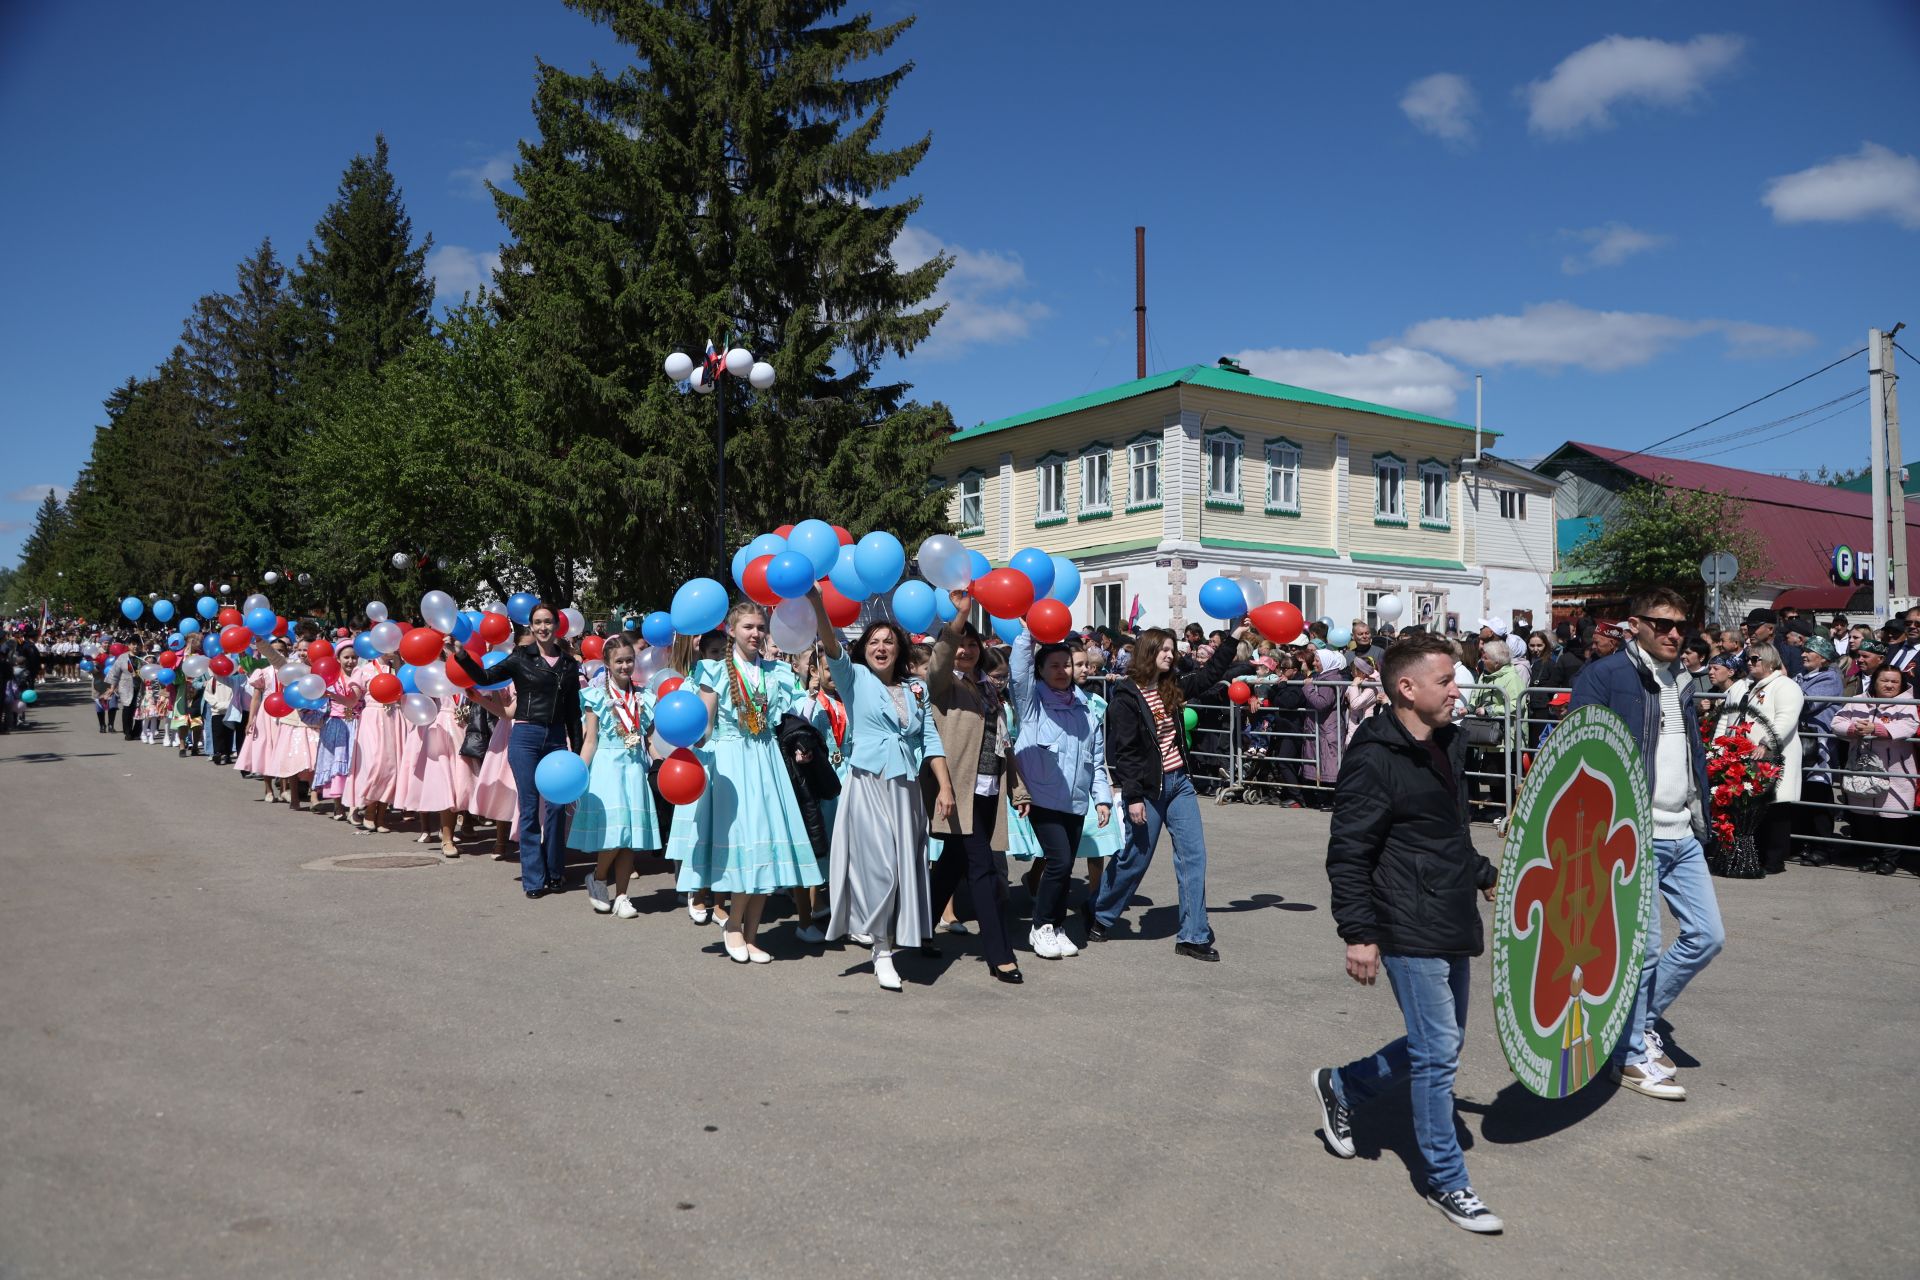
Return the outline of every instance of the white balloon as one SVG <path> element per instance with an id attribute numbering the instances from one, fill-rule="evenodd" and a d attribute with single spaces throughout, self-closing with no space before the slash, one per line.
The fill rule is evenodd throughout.
<path id="1" fill-rule="evenodd" d="M 205 655 L 195 654 L 184 658 L 180 664 L 182 672 L 190 679 L 198 679 L 206 674 L 209 666 L 209 660 Z"/>
<path id="2" fill-rule="evenodd" d="M 811 602 L 803 597 L 783 601 L 774 609 L 770 624 L 770 635 L 776 645 L 784 652 L 797 653 L 806 650 L 817 637 L 817 624 Z"/>
<path id="3" fill-rule="evenodd" d="M 374 600 L 367 603 L 365 610 L 365 614 L 369 621 L 376 624 L 387 620 L 389 613 L 388 607 L 382 601 Z"/>
<path id="4" fill-rule="evenodd" d="M 935 586 L 944 590 L 953 590 L 968 586 L 972 577 L 970 562 L 966 548 L 956 539 L 947 535 L 932 535 L 921 543 L 916 556 L 921 574 Z"/>
<path id="5" fill-rule="evenodd" d="M 668 378 L 676 383 L 686 381 L 692 371 L 694 363 L 691 357 L 681 352 L 675 352 L 666 357 L 663 368 Z"/>
<path id="6" fill-rule="evenodd" d="M 230 595 L 232 592 L 232 585 L 224 583 L 219 586 L 219 593 L 222 595 Z"/>
<path id="7" fill-rule="evenodd" d="M 1259 607 L 1266 602 L 1266 591 L 1264 585 L 1256 579 L 1248 578 L 1243 578 L 1236 580 L 1242 591 L 1249 612 Z"/>
<path id="8" fill-rule="evenodd" d="M 753 388 L 764 390 L 771 387 L 776 379 L 775 369 L 771 364 L 763 361 L 757 361 L 752 365 L 747 378 Z"/>
<path id="9" fill-rule="evenodd" d="M 193 586 L 193 591 L 197 594 L 204 593 L 205 589 L 205 583 L 196 582 Z"/>
<path id="10" fill-rule="evenodd" d="M 275 673 L 279 683 L 284 686 L 294 684 L 309 674 L 311 669 L 304 663 L 297 661 L 289 661 L 278 668 Z"/>
<path id="11" fill-rule="evenodd" d="M 297 581 L 303 585 L 307 585 L 311 583 L 311 575 L 307 573 L 303 572 L 298 575 Z"/>
<path id="12" fill-rule="evenodd" d="M 1376 617 L 1381 623 L 1391 625 L 1399 619 L 1404 610 L 1404 603 L 1398 595 L 1391 595 L 1382 598 L 1375 603 Z"/>
<path id="13" fill-rule="evenodd" d="M 562 615 L 566 618 L 568 625 L 566 636 L 568 640 L 573 641 L 584 638 L 586 631 L 586 626 L 584 616 L 578 608 L 566 607 L 561 610 Z"/>
<path id="14" fill-rule="evenodd" d="M 142 680 L 150 683 L 154 681 L 162 668 L 152 662 L 141 665 L 139 672 Z"/>
<path id="15" fill-rule="evenodd" d="M 728 351 L 725 358 L 725 366 L 728 372 L 736 377 L 746 377 L 755 363 L 751 353 L 743 348 L 736 347 Z"/>
<path id="16" fill-rule="evenodd" d="M 242 612 L 246 613 L 258 608 L 271 609 L 270 601 L 266 595 L 259 593 L 254 593 L 246 598 L 242 606 Z"/>
<path id="17" fill-rule="evenodd" d="M 421 600 L 421 614 L 427 625 L 445 635 L 454 632 L 457 615 L 457 603 L 444 591 L 435 590 L 427 593 Z"/>
<path id="18" fill-rule="evenodd" d="M 446 676 L 444 662 L 437 660 L 419 667 L 415 670 L 415 684 L 420 692 L 431 697 L 444 697 L 451 696 L 457 688 Z"/>
<path id="19" fill-rule="evenodd" d="M 642 682 L 648 691 L 658 695 L 659 687 L 668 680 L 679 677 L 680 673 L 669 666 L 663 656 L 654 663 L 654 669 L 650 671 Z M 643 652 L 636 660 L 635 680 L 640 681 L 640 660 L 648 653 L 658 654 L 660 650 L 649 650 Z"/>
<path id="20" fill-rule="evenodd" d="M 263 581 L 268 585 L 273 585 L 278 581 L 279 577 L 278 573 L 274 571 L 267 571 L 263 576 Z"/>
<path id="21" fill-rule="evenodd" d="M 379 653 L 390 654 L 397 651 L 403 634 L 397 624 L 390 621 L 382 621 L 369 630 L 370 641 Z"/>
<path id="22" fill-rule="evenodd" d="M 390 563 L 395 570 L 403 571 L 409 566 L 410 558 L 405 552 L 396 552 L 390 559 Z"/>
<path id="23" fill-rule="evenodd" d="M 424 727 L 432 723 L 438 714 L 437 706 L 432 698 L 422 693 L 410 693 L 403 695 L 401 702 L 401 713 L 409 722 L 417 727 Z"/>
<path id="24" fill-rule="evenodd" d="M 309 673 L 295 683 L 295 690 L 300 696 L 309 701 L 317 701 L 326 694 L 326 682 L 320 675 Z"/>

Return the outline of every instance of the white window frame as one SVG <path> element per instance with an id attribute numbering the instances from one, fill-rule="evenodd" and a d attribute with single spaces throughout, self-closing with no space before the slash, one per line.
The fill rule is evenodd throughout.
<path id="1" fill-rule="evenodd" d="M 1435 459 L 1423 459 L 1418 466 L 1421 502 L 1420 523 L 1423 528 L 1444 529 L 1450 528 L 1450 503 L 1451 471 L 1445 464 Z M 1430 487 L 1437 480 L 1438 503 L 1430 503 Z"/>
<path id="2" fill-rule="evenodd" d="M 1301 511 L 1300 500 L 1301 469 L 1304 450 L 1296 443 L 1286 438 L 1275 438 L 1266 444 L 1267 475 L 1265 498 L 1265 510 L 1268 514 L 1299 515 Z M 1286 494 L 1290 484 L 1291 498 Z M 1276 480 L 1279 490 L 1276 494 Z"/>
<path id="3" fill-rule="evenodd" d="M 1063 454 L 1051 453 L 1040 457 L 1035 466 L 1035 526 L 1064 523 L 1068 518 L 1065 468 L 1067 459 Z M 1050 503 L 1048 489 L 1052 490 Z"/>
<path id="4" fill-rule="evenodd" d="M 1290 582 L 1285 585 L 1285 598 L 1299 609 L 1304 619 L 1309 623 L 1317 619 L 1321 614 L 1320 604 L 1321 588 L 1318 583 L 1302 582 Z"/>
<path id="5" fill-rule="evenodd" d="M 1362 602 L 1362 618 L 1371 631 L 1377 633 L 1379 629 L 1378 604 L 1382 600 L 1396 593 L 1392 589 L 1364 589 L 1361 594 Z"/>
<path id="6" fill-rule="evenodd" d="M 1162 505 L 1161 461 L 1163 441 L 1157 436 L 1142 436 L 1128 444 L 1128 492 L 1127 511 L 1134 511 L 1155 508 Z M 1142 484 L 1143 476 L 1148 482 L 1147 486 Z"/>
<path id="7" fill-rule="evenodd" d="M 1087 447 L 1080 455 L 1080 518 L 1111 514 L 1112 500 L 1111 448 L 1102 442 Z"/>
<path id="8" fill-rule="evenodd" d="M 1522 521 L 1526 520 L 1527 491 L 1520 489 L 1511 489 L 1503 488 L 1498 491 L 1499 514 L 1501 519 Z"/>
<path id="9" fill-rule="evenodd" d="M 1403 525 L 1407 523 L 1405 496 L 1406 463 L 1393 454 L 1381 454 L 1374 457 L 1375 504 L 1374 519 L 1376 524 Z"/>
<path id="10" fill-rule="evenodd" d="M 956 521 L 962 534 L 976 534 L 985 532 L 984 473 L 975 470 L 961 473 L 956 485 L 958 496 L 958 513 Z M 967 516 L 970 502 L 974 508 L 975 519 L 970 521 Z"/>
<path id="11" fill-rule="evenodd" d="M 1092 584 L 1090 601 L 1092 625 L 1117 629 L 1124 622 L 1124 582 L 1113 581 Z"/>
<path id="12" fill-rule="evenodd" d="M 1243 442 L 1240 434 L 1224 429 L 1217 429 L 1205 435 L 1203 454 L 1206 470 L 1206 502 L 1208 506 L 1242 509 L 1241 476 L 1241 463 L 1243 455 Z"/>

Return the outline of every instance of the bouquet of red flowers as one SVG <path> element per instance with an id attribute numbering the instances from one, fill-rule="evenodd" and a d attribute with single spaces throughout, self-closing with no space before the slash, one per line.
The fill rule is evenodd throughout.
<path id="1" fill-rule="evenodd" d="M 1706 768 L 1711 791 L 1711 825 L 1723 850 L 1733 849 L 1738 834 L 1751 830 L 1753 820 L 1775 792 L 1782 772 L 1777 737 L 1765 722 L 1727 716 L 1733 722 L 1722 732 L 1717 719 L 1702 718 L 1701 732 L 1706 744 Z"/>

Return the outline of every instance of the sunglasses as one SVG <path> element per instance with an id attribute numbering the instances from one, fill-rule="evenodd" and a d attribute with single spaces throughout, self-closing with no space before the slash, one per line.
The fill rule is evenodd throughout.
<path id="1" fill-rule="evenodd" d="M 1674 632 L 1685 625 L 1685 620 L 1656 617 L 1641 617 L 1636 620 L 1652 628 L 1656 635 L 1664 635 Z"/>

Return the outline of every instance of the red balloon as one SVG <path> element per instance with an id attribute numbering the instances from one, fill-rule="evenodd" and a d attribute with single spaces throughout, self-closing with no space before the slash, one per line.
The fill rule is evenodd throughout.
<path id="1" fill-rule="evenodd" d="M 1287 601 L 1271 601 L 1251 611 L 1250 619 L 1263 636 L 1272 643 L 1286 645 L 1296 641 L 1304 630 L 1304 618 L 1297 606 Z"/>
<path id="2" fill-rule="evenodd" d="M 415 624 L 405 620 L 393 620 L 403 635 L 415 628 Z"/>
<path id="3" fill-rule="evenodd" d="M 382 672 L 374 677 L 369 683 L 367 693 L 371 698 L 384 705 L 390 705 L 399 701 L 404 694 L 404 687 L 397 676 L 389 672 Z"/>
<path id="4" fill-rule="evenodd" d="M 784 539 L 790 537 L 794 527 L 791 523 L 780 525 L 774 532 L 775 535 Z"/>
<path id="5" fill-rule="evenodd" d="M 291 708 L 278 689 L 269 693 L 264 701 L 264 709 L 269 716 L 277 719 L 290 713 Z"/>
<path id="6" fill-rule="evenodd" d="M 235 669 L 235 663 L 223 653 L 215 655 L 209 659 L 209 671 L 216 676 L 223 678 L 232 674 Z"/>
<path id="7" fill-rule="evenodd" d="M 487 646 L 497 645 L 510 638 L 513 630 L 511 621 L 506 615 L 491 611 L 484 613 L 477 632 Z"/>
<path id="8" fill-rule="evenodd" d="M 697 758 L 687 748 L 678 748 L 658 765 L 657 779 L 660 793 L 668 802 L 678 805 L 691 804 L 698 800 L 707 785 L 705 772 Z"/>
<path id="9" fill-rule="evenodd" d="M 219 635 L 220 647 L 228 653 L 244 652 L 252 643 L 254 638 L 251 632 L 242 625 L 234 624 L 223 627 Z"/>
<path id="10" fill-rule="evenodd" d="M 341 668 L 337 659 L 329 655 L 323 655 L 312 658 L 310 666 L 311 673 L 318 675 L 330 683 L 341 675 Z"/>
<path id="11" fill-rule="evenodd" d="M 841 526 L 833 525 L 832 527 L 841 545 L 854 545 L 856 540 L 849 530 Z"/>
<path id="12" fill-rule="evenodd" d="M 566 637 L 569 631 L 570 625 L 566 612 L 559 610 L 554 610 L 554 635 L 556 639 L 562 639 Z"/>
<path id="13" fill-rule="evenodd" d="M 1237 704 L 1246 705 L 1252 698 L 1252 688 L 1245 680 L 1236 679 L 1230 683 L 1228 693 L 1230 700 Z"/>
<path id="14" fill-rule="evenodd" d="M 216 618 L 217 625 L 224 627 L 242 625 L 245 619 L 240 609 L 229 606 L 220 608 Z"/>
<path id="15" fill-rule="evenodd" d="M 1058 643 L 1066 638 L 1071 630 L 1071 614 L 1067 605 L 1055 599 L 1047 598 L 1035 602 L 1026 616 L 1026 624 L 1037 642 L 1044 644 Z"/>
<path id="16" fill-rule="evenodd" d="M 445 637 L 439 632 L 431 628 L 420 627 L 409 631 L 402 637 L 398 651 L 403 661 L 416 666 L 423 666 L 438 660 L 442 654 Z"/>
<path id="17" fill-rule="evenodd" d="M 582 639 L 580 647 L 582 658 L 589 661 L 603 659 L 605 641 L 603 637 L 595 635 L 589 635 Z"/>
<path id="18" fill-rule="evenodd" d="M 317 639 L 309 643 L 306 650 L 310 664 L 317 662 L 321 657 L 330 658 L 336 657 L 336 652 L 332 644 L 324 639 Z"/>
<path id="19" fill-rule="evenodd" d="M 445 673 L 449 681 L 458 687 L 464 689 L 473 688 L 476 682 L 470 677 L 458 661 L 446 661 L 445 666 Z"/>
<path id="20" fill-rule="evenodd" d="M 1020 618 L 1032 607 L 1034 594 L 1031 580 L 1024 573 L 1008 568 L 991 571 L 973 582 L 970 591 L 992 617 L 1004 620 Z"/>
<path id="21" fill-rule="evenodd" d="M 859 618 L 862 603 L 841 593 L 828 579 L 820 579 L 819 586 L 829 621 L 835 627 L 848 627 Z"/>
<path id="22" fill-rule="evenodd" d="M 749 598 L 764 607 L 772 608 L 780 604 L 780 597 L 770 589 L 766 579 L 766 571 L 772 560 L 772 556 L 768 555 L 751 560 L 742 574 L 742 587 Z"/>
<path id="23" fill-rule="evenodd" d="M 677 676 L 673 676 L 661 682 L 656 691 L 656 698 L 663 698 L 669 694 L 681 688 L 684 683 L 684 678 Z"/>
<path id="24" fill-rule="evenodd" d="M 286 618 L 282 616 L 276 616 L 274 628 L 272 634 L 276 637 L 284 638 L 288 633 L 288 622 Z"/>
<path id="25" fill-rule="evenodd" d="M 158 659 L 159 666 L 169 669 L 173 669 L 177 667 L 180 660 L 178 652 L 170 650 L 161 654 Z"/>

